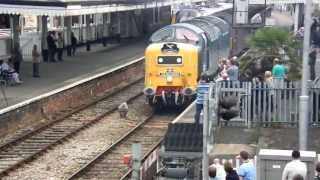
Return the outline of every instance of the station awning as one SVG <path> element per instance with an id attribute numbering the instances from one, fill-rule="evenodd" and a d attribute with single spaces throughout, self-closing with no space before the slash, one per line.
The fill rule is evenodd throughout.
<path id="1" fill-rule="evenodd" d="M 73 16 L 80 15 L 102 13 L 135 10 L 149 8 L 167 6 L 184 3 L 187 1 L 183 0 L 121 0 L 0 0 L 0 14 L 10 14 L 31 15 L 35 15 L 42 16 L 40 15 L 57 16 Z M 200 2 L 204 0 L 191 0 L 190 2 Z"/>

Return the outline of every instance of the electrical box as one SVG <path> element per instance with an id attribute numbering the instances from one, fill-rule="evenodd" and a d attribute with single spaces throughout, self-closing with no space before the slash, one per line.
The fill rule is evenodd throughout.
<path id="1" fill-rule="evenodd" d="M 265 149 L 261 149 L 259 152 L 258 158 L 257 169 L 257 180 L 272 180 L 281 179 L 283 170 L 286 164 L 292 160 L 292 150 L 283 150 Z M 314 166 L 316 159 L 316 152 L 312 151 L 300 151 L 301 159 L 301 161 L 305 162 L 307 166 L 307 180 L 312 180 L 314 177 L 315 168 Z"/>

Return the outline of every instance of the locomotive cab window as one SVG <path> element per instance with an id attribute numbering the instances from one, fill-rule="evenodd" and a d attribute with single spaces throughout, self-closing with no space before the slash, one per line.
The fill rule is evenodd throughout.
<path id="1" fill-rule="evenodd" d="M 164 65 L 168 64 L 172 65 L 170 64 L 182 64 L 183 61 L 181 56 L 159 56 L 157 59 L 157 63 L 160 64 L 164 64 Z"/>
<path id="2" fill-rule="evenodd" d="M 150 41 L 153 42 L 159 42 L 169 40 L 173 38 L 174 30 L 171 28 L 168 28 L 161 30 L 157 32 L 153 35 L 151 36 Z"/>
<path id="3" fill-rule="evenodd" d="M 180 41 L 191 43 L 195 43 L 199 41 L 199 39 L 198 35 L 191 31 L 187 29 L 183 28 L 177 28 L 176 31 L 176 38 L 179 42 Z"/>

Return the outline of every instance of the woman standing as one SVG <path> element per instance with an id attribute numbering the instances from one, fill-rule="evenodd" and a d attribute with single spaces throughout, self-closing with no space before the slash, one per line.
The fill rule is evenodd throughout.
<path id="1" fill-rule="evenodd" d="M 224 168 L 226 173 L 226 180 L 239 180 L 239 177 L 237 173 L 233 168 L 231 163 L 228 161 L 227 160 L 224 164 Z"/>
<path id="2" fill-rule="evenodd" d="M 59 62 L 63 61 L 62 56 L 63 56 L 63 52 L 64 40 L 62 36 L 62 34 L 60 31 L 58 34 L 57 43 L 58 57 L 58 61 L 61 61 Z"/>
<path id="3" fill-rule="evenodd" d="M 40 54 L 37 49 L 37 45 L 34 45 L 33 48 L 32 52 L 33 68 L 33 77 L 37 78 L 40 77 L 39 74 L 39 70 L 40 58 L 39 60 Z"/>

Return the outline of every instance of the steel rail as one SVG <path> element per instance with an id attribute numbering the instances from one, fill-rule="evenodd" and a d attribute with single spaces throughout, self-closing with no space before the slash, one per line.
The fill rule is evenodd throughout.
<path id="1" fill-rule="evenodd" d="M 97 122 L 109 114 L 117 110 L 118 105 L 113 105 L 110 109 L 86 123 L 68 132 L 64 135 L 59 137 L 54 135 L 46 138 L 48 142 L 42 143 L 43 147 L 36 147 L 32 146 L 29 150 L 32 151 L 23 154 L 28 154 L 26 157 L 21 159 L 10 165 L 6 168 L 0 170 L 0 177 L 5 176 L 8 172 L 13 170 L 22 165 L 32 160 L 38 155 L 42 153 L 48 149 L 58 144 L 68 138 L 74 135 L 93 124 Z M 70 113 L 52 122 L 46 124 L 32 131 L 22 135 L 17 138 L 10 141 L 0 147 L 0 160 L 5 158 L 1 157 L 8 155 L 4 153 L 6 148 L 10 148 L 17 144 L 22 143 L 29 138 L 48 129 L 72 116 L 72 115 L 92 106 L 96 104 L 101 101 L 106 100 L 114 96 L 120 92 L 114 92 L 102 98 L 100 98 L 91 103 L 73 111 Z M 142 95 L 142 92 L 129 97 L 127 100 L 128 102 Z M 129 85 L 122 89 L 123 90 L 127 89 L 131 86 L 136 84 L 140 82 L 140 80 Z M 17 157 L 21 157 L 22 152 L 12 152 L 17 154 Z M 9 154 L 10 156 L 13 154 Z"/>

